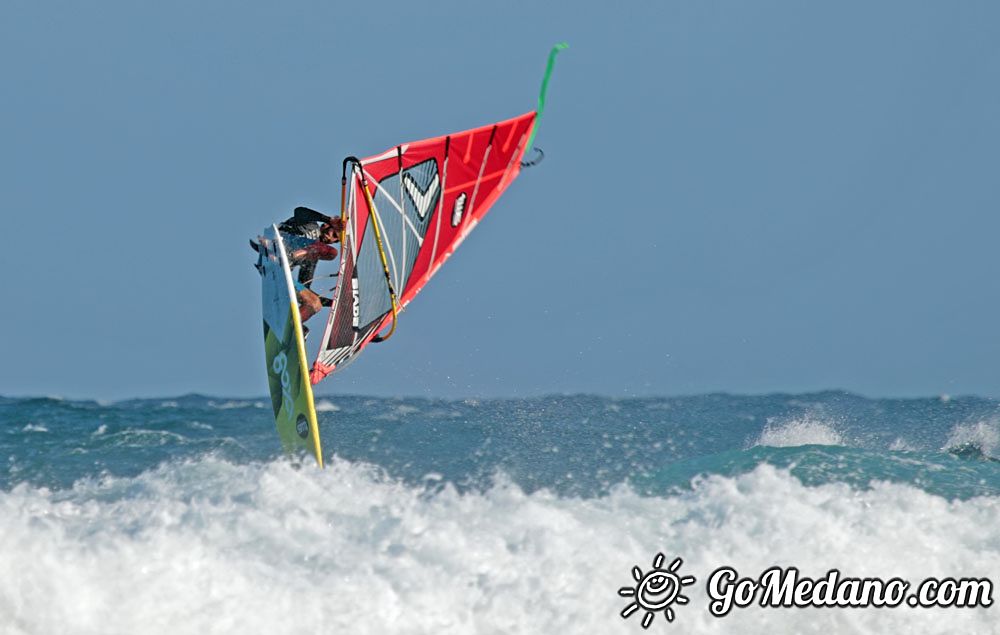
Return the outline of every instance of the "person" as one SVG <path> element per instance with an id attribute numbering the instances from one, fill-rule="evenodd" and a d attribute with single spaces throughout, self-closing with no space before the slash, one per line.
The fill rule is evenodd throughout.
<path id="1" fill-rule="evenodd" d="M 322 248 L 338 241 L 343 227 L 342 219 L 331 217 L 309 208 L 299 206 L 294 209 L 293 216 L 279 224 L 278 229 L 282 234 L 291 260 L 290 265 L 299 265 L 298 281 L 309 290 L 318 260 L 333 260 L 336 256 L 336 248 Z M 299 253 L 304 248 L 306 253 Z"/>
<path id="2" fill-rule="evenodd" d="M 342 219 L 328 216 L 312 209 L 300 206 L 295 208 L 292 216 L 277 226 L 285 245 L 290 267 L 298 267 L 299 271 L 294 284 L 296 289 L 301 321 L 304 323 L 321 310 L 323 306 L 329 306 L 331 300 L 323 298 L 310 289 L 318 260 L 333 260 L 338 256 L 338 250 L 330 245 L 339 242 L 344 225 Z M 255 251 L 259 251 L 259 246 L 251 240 L 251 246 Z M 309 330 L 304 327 L 306 334 Z"/>

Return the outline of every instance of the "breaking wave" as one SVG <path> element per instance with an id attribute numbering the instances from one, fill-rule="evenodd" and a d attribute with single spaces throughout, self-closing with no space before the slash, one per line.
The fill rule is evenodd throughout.
<path id="1" fill-rule="evenodd" d="M 643 496 L 624 485 L 596 498 L 561 497 L 545 489 L 527 493 L 501 475 L 484 490 L 461 492 L 431 476 L 423 485 L 403 484 L 369 465 L 337 460 L 324 472 L 282 460 L 243 464 L 207 457 L 167 463 L 134 477 L 87 478 L 62 491 L 22 483 L 0 494 L 0 558 L 14 575 L 0 577 L 0 629 L 7 633 L 148 633 L 241 632 L 298 633 L 317 630 L 358 633 L 636 633 L 640 625 L 618 616 L 626 602 L 616 590 L 632 582 L 632 566 L 647 568 L 657 552 L 684 558 L 683 573 L 698 577 L 670 629 L 697 633 L 988 632 L 996 626 L 996 609 L 885 609 L 874 611 L 823 609 L 743 609 L 720 620 L 709 615 L 704 583 L 713 569 L 726 564 L 751 577 L 777 563 L 817 577 L 833 567 L 853 576 L 899 576 L 915 582 L 929 576 L 985 576 L 1000 571 L 1000 546 L 992 529 L 1000 525 L 1000 498 L 981 497 L 951 502 L 908 485 L 880 483 L 862 490 L 837 482 L 808 488 L 787 471 L 764 465 L 737 477 L 710 476 L 696 481 L 692 489 L 665 497 Z"/>

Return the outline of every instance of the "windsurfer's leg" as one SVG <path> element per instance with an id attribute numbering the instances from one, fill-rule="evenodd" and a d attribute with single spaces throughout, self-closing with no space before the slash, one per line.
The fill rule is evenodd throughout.
<path id="1" fill-rule="evenodd" d="M 322 309 L 322 304 L 319 296 L 315 293 L 307 289 L 301 289 L 297 295 L 299 304 L 300 317 L 303 324 Z"/>

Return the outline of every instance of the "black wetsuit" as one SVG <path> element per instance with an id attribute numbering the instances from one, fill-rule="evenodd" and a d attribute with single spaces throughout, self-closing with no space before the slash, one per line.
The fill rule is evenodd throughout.
<path id="1" fill-rule="evenodd" d="M 320 236 L 321 224 L 332 220 L 329 216 L 305 207 L 295 207 L 293 216 L 282 222 L 278 227 L 280 232 L 296 236 L 301 236 L 313 240 L 318 240 Z M 298 282 L 308 288 L 310 288 L 317 264 L 317 260 L 308 260 L 299 263 Z"/>

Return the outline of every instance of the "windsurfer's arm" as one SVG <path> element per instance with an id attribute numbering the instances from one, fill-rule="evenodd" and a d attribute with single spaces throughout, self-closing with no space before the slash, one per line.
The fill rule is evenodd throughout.
<path id="1" fill-rule="evenodd" d="M 294 251 L 289 255 L 293 261 L 299 262 L 307 260 L 332 260 L 336 258 L 338 253 L 336 248 L 319 242 L 313 242 L 307 246 Z"/>
<path id="2" fill-rule="evenodd" d="M 298 223 L 314 222 L 327 223 L 333 222 L 333 218 L 315 210 L 302 206 L 294 208 L 294 220 Z"/>

